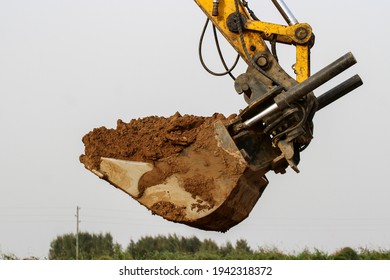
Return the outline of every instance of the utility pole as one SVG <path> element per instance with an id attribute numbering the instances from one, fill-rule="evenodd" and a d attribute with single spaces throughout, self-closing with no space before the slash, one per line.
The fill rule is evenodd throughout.
<path id="1" fill-rule="evenodd" d="M 80 225 L 79 213 L 80 207 L 78 206 L 77 205 L 76 214 L 77 221 L 76 226 L 76 260 L 80 259 L 79 258 L 79 223 Z"/>

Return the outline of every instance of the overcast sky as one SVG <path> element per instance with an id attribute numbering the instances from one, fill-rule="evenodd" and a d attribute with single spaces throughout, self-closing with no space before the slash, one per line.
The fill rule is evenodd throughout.
<path id="1" fill-rule="evenodd" d="M 124 245 L 145 235 L 173 234 L 211 238 L 221 243 L 245 238 L 254 250 L 263 245 L 289 251 L 315 248 L 331 251 L 344 246 L 390 249 L 390 185 L 388 181 L 390 152 L 389 147 L 390 95 L 386 85 L 389 79 L 389 61 L 388 14 L 390 2 L 382 0 L 372 1 L 333 0 L 319 1 L 285 0 L 300 22 L 309 22 L 316 35 L 316 44 L 312 50 L 312 68 L 315 72 L 351 50 L 359 63 L 332 81 L 333 86 L 357 73 L 365 82 L 364 86 L 315 115 L 315 139 L 302 156 L 299 175 L 290 170 L 284 175 L 269 174 L 270 184 L 247 220 L 223 234 L 206 232 L 166 221 L 153 215 L 137 202 L 84 169 L 78 158 L 85 150 L 80 138 L 95 127 L 115 127 L 117 118 L 125 121 L 151 115 L 170 116 L 176 112 L 208 116 L 217 111 L 228 115 L 246 107 L 243 99 L 235 93 L 232 80 L 228 77 L 212 77 L 202 69 L 197 56 L 197 45 L 205 17 L 194 1 L 68 0 L 0 0 L 0 156 L 0 253 L 13 253 L 20 257 L 31 256 L 46 257 L 52 240 L 58 235 L 76 231 L 76 207 L 80 206 L 81 230 L 98 233 L 110 232 L 116 241 Z M 270 0 L 257 0 L 248 2 L 259 18 L 265 21 L 285 24 Z M 294 60 L 294 47 L 279 47 L 283 67 L 290 68 Z M 222 70 L 208 34 L 205 55 L 211 66 Z M 235 51 L 225 44 L 224 49 L 228 61 L 234 61 Z M 246 70 L 242 62 L 236 74 Z M 320 88 L 315 94 L 323 93 L 327 88 Z"/>

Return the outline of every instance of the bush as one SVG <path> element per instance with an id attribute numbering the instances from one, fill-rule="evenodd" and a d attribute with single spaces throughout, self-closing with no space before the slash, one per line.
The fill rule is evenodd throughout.
<path id="1" fill-rule="evenodd" d="M 333 255 L 333 259 L 336 260 L 357 260 L 359 259 L 359 255 L 356 251 L 349 247 L 346 247 L 339 250 Z"/>

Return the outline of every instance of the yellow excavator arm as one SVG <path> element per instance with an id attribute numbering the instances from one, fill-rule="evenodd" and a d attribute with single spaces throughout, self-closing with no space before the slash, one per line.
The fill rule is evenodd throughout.
<path id="1" fill-rule="evenodd" d="M 272 0 L 288 24 L 282 25 L 260 21 L 244 0 L 195 0 L 207 17 L 248 65 L 247 71 L 235 78 L 225 64 L 226 73 L 234 77 L 234 90 L 243 96 L 248 105 L 237 115 L 227 118 L 217 114 L 211 117 L 182 116 L 177 114 L 169 118 L 151 117 L 132 121 L 128 124 L 118 121 L 117 130 L 95 129 L 83 137 L 86 153 L 79 158 L 85 167 L 96 175 L 129 195 L 154 213 L 168 220 L 206 230 L 225 231 L 239 223 L 248 216 L 268 184 L 266 173 L 270 171 L 283 174 L 290 167 L 297 172 L 301 153 L 310 143 L 313 137 L 313 118 L 317 112 L 362 84 L 360 77 L 356 75 L 320 96 L 314 96 L 314 90 L 356 63 L 354 56 L 349 52 L 311 76 L 310 69 L 310 50 L 314 43 L 314 37 L 310 24 L 298 22 L 282 0 Z M 287 74 L 280 66 L 275 49 L 277 43 L 293 45 L 296 49 L 295 78 Z"/>
<path id="2" fill-rule="evenodd" d="M 194 0 L 206 15 L 218 29 L 221 33 L 248 65 L 257 64 L 261 66 L 267 63 L 265 56 L 271 54 L 264 40 L 274 43 L 280 43 L 294 45 L 296 48 L 296 61 L 295 65 L 296 81 L 301 82 L 310 76 L 310 49 L 314 42 L 314 38 L 311 26 L 306 23 L 298 23 L 282 0 L 273 0 L 290 25 L 286 26 L 272 23 L 264 22 L 257 19 L 253 19 L 254 13 L 247 10 L 248 3 L 235 0 L 221 0 L 217 1 L 203 0 Z"/>

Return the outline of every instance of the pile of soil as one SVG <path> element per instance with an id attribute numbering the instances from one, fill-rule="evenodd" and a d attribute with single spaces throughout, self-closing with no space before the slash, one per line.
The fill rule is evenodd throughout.
<path id="1" fill-rule="evenodd" d="M 153 116 L 137 119 L 133 119 L 128 123 L 118 120 L 116 129 L 109 129 L 105 127 L 96 128 L 84 136 L 82 140 L 85 146 L 85 154 L 80 156 L 80 160 L 89 170 L 98 169 L 102 157 L 153 163 L 158 160 L 175 154 L 179 154 L 185 148 L 194 143 L 200 130 L 210 130 L 212 124 L 217 120 L 228 120 L 235 116 L 227 118 L 224 115 L 216 113 L 210 117 L 187 115 L 183 116 L 177 113 L 169 118 Z"/>
<path id="2" fill-rule="evenodd" d="M 227 159 L 228 155 L 220 155 L 215 149 L 217 145 L 215 137 L 214 124 L 216 120 L 228 121 L 236 116 L 232 115 L 228 119 L 224 115 L 216 113 L 210 117 L 205 117 L 189 115 L 181 116 L 178 112 L 169 118 L 153 116 L 140 119 L 133 119 L 128 123 L 118 120 L 116 129 L 109 129 L 105 127 L 96 128 L 84 136 L 82 140 L 85 146 L 85 154 L 80 156 L 80 160 L 88 170 L 98 170 L 102 157 L 112 158 L 133 161 L 148 162 L 153 164 L 155 168 L 140 179 L 138 187 L 140 198 L 148 187 L 162 183 L 174 173 L 189 173 L 189 166 L 206 165 L 208 170 L 220 168 L 226 174 L 233 174 L 237 173 L 234 165 L 227 164 L 227 162 L 234 163 L 233 159 Z M 207 202 L 210 208 L 214 206 L 214 182 L 205 174 L 195 174 L 184 179 L 183 186 L 194 197 L 198 197 Z M 196 155 L 201 155 L 196 160 L 195 155 L 188 158 L 184 157 L 173 157 L 178 154 L 191 145 L 190 151 L 197 150 Z M 164 208 L 172 207 L 165 205 L 157 205 L 153 211 L 162 212 Z M 171 215 L 179 216 L 180 208 L 175 212 L 170 209 Z M 192 206 L 201 211 L 200 203 Z M 187 160 L 192 160 L 191 164 Z"/>

